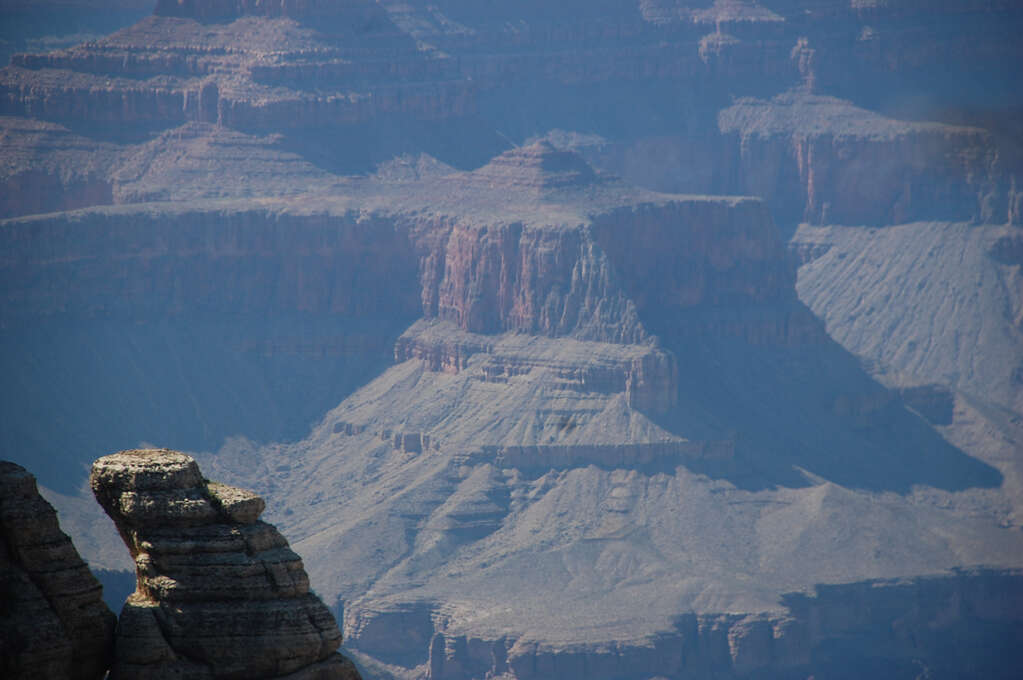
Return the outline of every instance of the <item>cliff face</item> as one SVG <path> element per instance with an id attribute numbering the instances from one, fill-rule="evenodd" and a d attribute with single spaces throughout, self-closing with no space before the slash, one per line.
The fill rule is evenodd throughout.
<path id="1" fill-rule="evenodd" d="M 1010 216 L 1009 206 L 1015 199 L 1007 177 L 1000 177 L 998 151 L 989 134 L 980 129 L 928 123 L 910 123 L 887 119 L 839 100 L 803 94 L 789 94 L 770 101 L 742 100 L 719 114 L 719 127 L 724 136 L 723 145 L 737 155 L 725 165 L 735 168 L 739 192 L 782 198 L 772 206 L 782 221 L 821 224 L 878 225 L 933 219 L 968 220 L 1003 224 Z"/>
<path id="2" fill-rule="evenodd" d="M 644 334 L 636 322 L 623 324 L 617 322 L 629 312 L 620 291 L 608 280 L 606 259 L 581 229 L 554 230 L 530 228 L 519 224 L 492 226 L 460 223 L 448 235 L 444 256 L 444 272 L 436 292 L 438 318 L 451 321 L 469 332 L 488 333 L 516 330 L 554 336 L 579 333 L 621 342 L 637 342 Z M 605 309 L 597 309 L 598 301 L 608 303 Z"/>
<path id="3" fill-rule="evenodd" d="M 539 144 L 503 155 L 477 171 L 395 184 L 371 180 L 355 186 L 352 196 L 342 201 L 320 196 L 298 211 L 285 200 L 282 211 L 245 208 L 230 202 L 209 210 L 103 210 L 11 222 L 0 236 L 7 246 L 2 275 L 5 285 L 4 321 L 68 313 L 83 317 L 225 312 L 298 311 L 355 317 L 422 316 L 448 321 L 470 333 L 520 332 L 633 345 L 649 339 L 648 323 L 690 335 L 737 338 L 758 344 L 786 345 L 820 341 L 819 330 L 792 295 L 793 267 L 763 205 L 754 199 L 705 199 L 644 193 L 596 174 L 579 157 Z M 490 200 L 498 207 L 488 217 L 479 208 Z M 429 205 L 436 194 L 448 195 L 447 204 Z M 28 285 L 41 277 L 47 286 Z"/>
<path id="4" fill-rule="evenodd" d="M 167 450 L 136 450 L 106 456 L 95 463 L 89 480 L 99 503 L 113 519 L 136 564 L 138 579 L 136 590 L 126 602 L 119 621 L 114 662 L 111 671 L 113 678 L 231 677 L 260 678 L 289 677 L 322 680 L 356 680 L 360 677 L 351 662 L 335 652 L 342 639 L 331 614 L 311 591 L 301 561 L 274 527 L 257 520 L 265 505 L 262 499 L 244 490 L 204 480 L 193 458 Z"/>
<path id="5" fill-rule="evenodd" d="M 97 143 L 56 124 L 18 118 L 0 118 L 0 131 L 4 152 L 4 162 L 0 174 L 0 213 L 6 216 L 42 213 L 108 204 L 113 201 L 113 181 L 111 176 L 121 159 L 121 150 L 116 144 Z"/>
<path id="6" fill-rule="evenodd" d="M 159 3 L 155 15 L 103 39 L 48 54 L 17 54 L 0 76 L 0 113 L 99 127 L 125 142 L 124 127 L 165 129 L 188 122 L 219 123 L 241 129 L 280 129 L 282 123 L 294 130 L 333 128 L 370 121 L 387 114 L 431 119 L 465 115 L 473 110 L 472 85 L 452 70 L 452 61 L 397 29 L 380 6 L 375 2 L 309 3 L 209 2 Z M 369 55 L 376 66 L 358 63 Z"/>
<path id="7" fill-rule="evenodd" d="M 98 680 L 104 676 L 112 656 L 115 618 L 101 599 L 102 587 L 82 560 L 68 536 L 61 531 L 54 508 L 39 495 L 34 477 L 16 464 L 0 460 L 0 588 L 4 605 L 0 613 L 0 669 L 6 679 L 69 678 L 76 680 Z"/>
<path id="8" fill-rule="evenodd" d="M 788 292 L 793 284 L 792 265 L 764 204 L 756 200 L 738 199 L 725 203 L 693 201 L 675 204 L 664 215 L 645 207 L 616 211 L 595 223 L 596 239 L 607 253 L 625 290 L 635 304 L 640 317 L 656 332 L 689 338 L 737 339 L 752 345 L 786 346 L 813 345 L 823 340 L 816 322 L 801 309 Z"/>
<path id="9" fill-rule="evenodd" d="M 40 218 L 3 232 L 3 238 L 11 248 L 4 270 L 8 318 L 69 313 L 85 317 L 106 316 L 156 317 L 161 315 L 300 311 L 353 316 L 412 316 L 417 310 L 415 262 L 406 235 L 397 230 L 392 221 L 377 219 L 363 220 L 357 215 L 291 217 L 259 211 L 186 211 L 166 213 L 88 213 L 70 217 Z M 37 275 L 47 282 L 47 286 L 24 288 L 24 283 Z M 375 277 L 371 286 L 355 285 L 357 278 Z M 386 309 L 379 307 L 379 294 L 392 303 Z"/>
<path id="10" fill-rule="evenodd" d="M 772 677 L 799 677 L 803 673 L 847 672 L 860 673 L 874 667 L 898 675 L 923 666 L 958 673 L 1009 677 L 1013 669 L 997 656 L 1008 649 L 1023 631 L 1023 620 L 1019 618 L 1020 573 L 975 569 L 950 576 L 926 577 L 907 582 L 875 581 L 817 587 L 813 596 L 795 593 L 783 597 L 787 610 L 779 615 L 692 615 L 679 617 L 674 632 L 663 634 L 643 645 L 615 644 L 600 650 L 567 647 L 560 649 L 542 643 L 507 639 L 493 640 L 435 633 L 430 644 L 430 679 L 457 680 L 507 673 L 519 679 L 548 680 L 561 677 L 616 678 L 654 675 L 739 678 L 766 672 Z M 990 657 L 963 659 L 970 646 L 982 640 L 994 650 Z M 848 643 L 871 646 L 869 652 Z"/>
<path id="11" fill-rule="evenodd" d="M 354 30 L 364 29 L 375 21 L 385 20 L 386 15 L 377 4 L 368 0 L 345 0 L 341 2 L 332 2 L 328 0 L 282 0 L 278 2 L 262 2 L 256 0 L 158 0 L 154 15 L 191 18 L 202 22 L 221 21 L 241 16 L 286 17 L 304 20 L 315 20 L 327 17 L 334 18 L 342 11 L 348 19 L 352 21 Z"/>

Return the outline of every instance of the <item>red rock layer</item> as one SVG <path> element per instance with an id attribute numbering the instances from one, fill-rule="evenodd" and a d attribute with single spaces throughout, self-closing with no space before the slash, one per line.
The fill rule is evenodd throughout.
<path id="1" fill-rule="evenodd" d="M 730 201 L 689 201 L 658 208 L 646 206 L 618 210 L 598 219 L 594 226 L 595 238 L 610 259 L 619 280 L 648 328 L 679 333 L 686 337 L 737 338 L 753 344 L 792 345 L 820 342 L 823 336 L 818 323 L 794 298 L 794 268 L 763 204 L 753 198 Z"/>

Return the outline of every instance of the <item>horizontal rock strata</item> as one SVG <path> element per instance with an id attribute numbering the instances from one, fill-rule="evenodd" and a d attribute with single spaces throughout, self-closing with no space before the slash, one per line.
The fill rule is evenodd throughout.
<path id="1" fill-rule="evenodd" d="M 104 677 L 112 656 L 115 618 L 102 599 L 102 588 L 67 536 L 61 531 L 54 508 L 39 495 L 34 477 L 15 463 L 0 461 L 0 602 L 0 676 L 10 680 L 46 678 L 66 678 L 74 680 L 98 680 Z"/>
<path id="2" fill-rule="evenodd" d="M 107 456 L 95 462 L 90 480 L 97 499 L 116 524 L 136 563 L 138 586 L 125 605 L 119 621 L 112 677 L 125 680 L 136 678 L 292 678 L 306 680 L 356 680 L 359 676 L 350 662 L 336 652 L 342 637 L 330 612 L 312 592 L 300 559 L 274 527 L 258 520 L 265 501 L 248 491 L 204 480 L 195 461 L 190 456 L 167 450 L 133 450 Z"/>
<path id="3" fill-rule="evenodd" d="M 465 333 L 452 323 L 422 320 L 416 323 L 398 338 L 395 348 L 395 361 L 399 363 L 411 359 L 423 360 L 431 370 L 454 374 L 466 369 L 471 357 L 478 354 L 485 355 L 485 363 L 474 367 L 478 379 L 485 382 L 503 382 L 536 369 L 550 371 L 555 377 L 554 388 L 580 392 L 625 393 L 631 406 L 645 410 L 664 411 L 676 403 L 678 388 L 678 373 L 675 356 L 654 346 L 605 343 L 564 339 L 557 340 L 520 334 L 507 334 L 499 336 Z"/>
<path id="4" fill-rule="evenodd" d="M 580 158 L 541 142 L 503 154 L 478 170 L 400 182 L 372 179 L 353 184 L 345 197 L 316 196 L 300 208 L 287 199 L 263 209 L 232 201 L 192 209 L 118 208 L 19 219 L 0 230 L 7 257 L 0 259 L 0 276 L 6 296 L 0 313 L 10 320 L 65 312 L 85 316 L 284 311 L 438 319 L 473 334 L 512 332 L 630 345 L 645 344 L 653 333 L 667 332 L 735 339 L 758 345 L 797 346 L 822 340 L 820 328 L 791 292 L 795 271 L 762 201 L 739 197 L 708 198 L 649 193 L 596 173 Z M 54 285 L 30 285 L 41 278 Z"/>
<path id="5" fill-rule="evenodd" d="M 790 92 L 768 101 L 743 99 L 718 114 L 723 147 L 735 155 L 723 163 L 734 168 L 738 183 L 731 191 L 777 197 L 771 206 L 780 220 L 816 224 L 880 225 L 930 219 L 967 220 L 1000 223 L 1006 220 L 1018 199 L 1006 176 L 999 179 L 999 151 L 990 134 L 980 128 L 893 120 L 835 98 Z"/>
<path id="6" fill-rule="evenodd" d="M 793 593 L 782 598 L 786 608 L 782 613 L 745 615 L 727 614 L 682 615 L 676 621 L 676 629 L 636 645 L 626 642 L 597 645 L 553 645 L 538 641 L 503 638 L 498 640 L 436 631 L 429 645 L 430 680 L 461 680 L 505 673 L 518 680 L 550 680 L 563 677 L 582 677 L 609 680 L 626 677 L 745 677 L 760 672 L 797 674 L 854 667 L 868 656 L 890 669 L 919 664 L 959 668 L 963 673 L 989 669 L 999 675 L 1009 670 L 999 659 L 955 659 L 981 640 L 995 648 L 1013 643 L 1023 631 L 1020 572 L 977 569 L 954 574 L 898 581 L 880 580 L 816 587 L 814 594 Z M 366 612 L 352 617 L 353 628 L 366 637 L 366 648 L 386 655 L 382 632 L 410 642 L 434 631 L 428 603 L 418 603 L 418 607 L 396 606 L 394 611 Z M 856 658 L 845 658 L 838 640 L 862 640 Z"/>

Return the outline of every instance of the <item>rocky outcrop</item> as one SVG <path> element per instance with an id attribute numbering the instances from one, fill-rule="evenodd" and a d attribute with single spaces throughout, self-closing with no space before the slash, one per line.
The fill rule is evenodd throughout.
<path id="1" fill-rule="evenodd" d="M 646 335 L 627 300 L 611 278 L 606 255 L 597 248 L 588 234 L 580 229 L 555 230 L 514 224 L 459 223 L 451 232 L 446 243 L 443 275 L 437 293 L 437 316 L 473 333 L 492 333 L 515 330 L 553 336 L 575 334 L 588 339 L 630 343 L 641 342 Z"/>
<path id="2" fill-rule="evenodd" d="M 248 491 L 203 480 L 194 458 L 168 450 L 132 450 L 107 456 L 94 462 L 90 482 L 99 503 L 113 519 L 137 566 L 137 588 L 124 605 L 119 621 L 112 677 L 126 680 L 134 678 L 290 678 L 306 680 L 356 680 L 359 676 L 351 662 L 335 652 L 342 640 L 333 616 L 311 589 L 301 561 L 274 526 L 258 521 L 265 501 Z"/>
<path id="3" fill-rule="evenodd" d="M 622 285 L 649 330 L 685 337 L 705 337 L 738 339 L 753 345 L 794 346 L 819 343 L 823 338 L 817 323 L 791 296 L 795 271 L 764 204 L 756 199 L 720 199 L 716 201 L 682 200 L 659 209 L 643 206 L 618 209 L 596 219 L 594 229 L 596 240 L 607 254 Z"/>
<path id="4" fill-rule="evenodd" d="M 103 127 L 122 139 L 120 127 L 170 128 L 189 122 L 220 123 L 238 129 L 322 129 L 369 122 L 387 114 L 442 119 L 474 112 L 473 83 L 459 76 L 452 59 L 416 42 L 395 27 L 378 3 L 365 1 L 340 3 L 216 1 L 176 2 L 159 2 L 154 15 L 108 38 L 45 54 L 14 55 L 10 66 L 0 71 L 0 113 Z"/>
<path id="5" fill-rule="evenodd" d="M 0 602 L 0 675 L 10 680 L 45 678 L 83 680 L 98 680 L 104 677 L 112 656 L 115 618 L 102 599 L 102 587 L 82 560 L 68 536 L 61 531 L 55 510 L 38 493 L 35 478 L 23 468 L 13 463 L 0 460 Z"/>
<path id="6" fill-rule="evenodd" d="M 451 223 L 443 242 L 435 241 L 423 272 L 424 316 L 444 319 L 471 333 L 522 332 L 626 344 L 644 342 L 652 331 L 737 338 L 753 344 L 792 345 L 817 342 L 821 336 L 816 324 L 790 293 L 795 271 L 762 201 L 746 198 L 699 198 L 645 193 L 595 171 L 576 154 L 560 151 L 543 141 L 504 153 L 476 171 L 448 178 L 445 189 L 457 182 L 466 205 L 459 208 L 472 217 Z M 486 196 L 503 208 L 490 219 L 480 220 L 476 207 Z M 536 201 L 549 208 L 526 212 L 522 208 Z"/>
<path id="7" fill-rule="evenodd" d="M 0 72 L 0 112 L 62 124 L 18 127 L 5 138 L 1 208 L 12 214 L 133 202 L 0 224 L 0 325 L 20 333 L 6 358 L 11 393 L 26 402 L 64 392 L 60 409 L 14 404 L 15 425 L 41 438 L 58 429 L 33 412 L 78 414 L 56 419 L 82 457 L 81 433 L 164 441 L 196 423 L 214 448 L 225 430 L 265 441 L 295 440 L 255 430 L 251 394 L 310 404 L 302 426 L 341 401 L 305 441 L 264 448 L 237 439 L 207 464 L 274 499 L 328 605 L 344 609 L 352 647 L 400 676 L 593 678 L 830 673 L 813 662 L 836 645 L 871 650 L 893 643 L 899 663 L 933 635 L 1012 631 L 976 593 L 876 584 L 781 606 L 779 594 L 815 584 L 906 578 L 969 564 L 1020 565 L 1019 471 L 1011 440 L 983 465 L 940 439 L 962 424 L 967 394 L 1019 405 L 1019 235 L 973 225 L 921 247 L 940 225 L 829 233 L 795 248 L 807 266 L 802 291 L 848 348 L 913 376 L 886 392 L 835 346 L 793 294 L 794 269 L 777 232 L 798 222 L 882 225 L 919 218 L 1018 223 L 1022 196 L 1009 176 L 1019 168 L 983 115 L 944 113 L 921 84 L 936 75 L 939 102 L 996 107 L 1011 141 L 1022 88 L 997 85 L 1018 80 L 1018 13 L 1007 0 L 820 2 L 816 0 L 675 0 L 482 3 L 463 0 L 160 0 L 154 16 L 105 39 L 43 55 L 20 56 Z M 233 504 L 223 488 L 195 480 L 178 495 L 132 487 L 115 504 L 140 571 L 139 591 L 126 611 L 127 676 L 162 658 L 168 667 L 215 675 L 196 654 L 242 676 L 243 632 L 221 618 L 230 603 L 262 625 L 266 600 L 229 600 L 269 579 L 294 602 L 304 598 L 291 554 L 247 511 L 228 522 Z M 522 139 L 590 138 L 596 160 L 641 186 L 695 196 L 654 194 L 625 186 L 552 146 Z M 277 384 L 250 379 L 272 373 L 264 363 L 227 369 L 238 349 L 267 356 L 348 355 L 344 365 L 277 363 Z M 328 632 L 311 633 L 281 605 L 288 645 L 330 647 Z M 374 169 L 405 153 L 436 155 L 435 171 Z M 176 334 L 209 318 L 238 328 L 231 335 Z M 116 385 L 120 401 L 80 396 L 102 379 Z M 332 322 L 318 335 L 287 315 L 306 314 Z M 246 413 L 236 430 L 211 404 Z M 286 661 L 254 658 L 267 674 L 284 673 Z M 990 591 L 1015 592 L 1013 579 L 981 581 Z M 150 401 L 148 423 L 136 417 L 132 402 Z"/>
<path id="8" fill-rule="evenodd" d="M 4 162 L 0 168 L 0 217 L 70 210 L 113 202 L 112 173 L 121 160 L 121 150 L 116 145 L 89 139 L 56 124 L 21 118 L 2 117 L 0 121 L 0 137 L 3 141 Z"/>

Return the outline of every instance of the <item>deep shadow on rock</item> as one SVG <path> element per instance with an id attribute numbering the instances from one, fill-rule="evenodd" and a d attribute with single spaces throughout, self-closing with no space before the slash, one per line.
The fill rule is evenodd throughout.
<path id="1" fill-rule="evenodd" d="M 972 487 L 998 487 L 1003 475 L 994 468 L 970 456 L 943 439 L 925 419 L 907 408 L 901 397 L 871 379 L 855 357 L 830 340 L 816 346 L 796 348 L 760 347 L 738 342 L 721 341 L 710 343 L 677 339 L 664 344 L 678 357 L 681 395 L 676 409 L 652 416 L 663 428 L 689 436 L 725 435 L 735 440 L 735 459 L 729 468 L 708 465 L 699 470 L 715 477 L 724 477 L 741 488 L 756 489 L 778 486 L 803 486 L 814 482 L 805 472 L 850 488 L 905 493 L 918 484 L 955 492 Z"/>
<path id="2" fill-rule="evenodd" d="M 61 531 L 54 508 L 39 495 L 34 477 L 15 463 L 0 461 L 0 676 L 9 680 L 45 678 L 66 678 L 72 680 L 97 680 L 103 677 L 111 657 L 115 618 L 102 600 L 102 588 L 67 536 Z"/>

